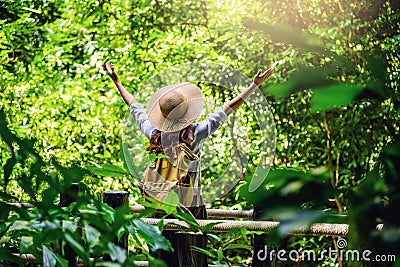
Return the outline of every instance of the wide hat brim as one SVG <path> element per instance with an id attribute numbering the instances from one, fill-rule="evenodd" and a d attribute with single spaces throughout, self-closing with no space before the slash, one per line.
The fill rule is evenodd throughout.
<path id="1" fill-rule="evenodd" d="M 148 105 L 148 118 L 153 127 L 163 132 L 175 132 L 180 130 L 186 127 L 199 118 L 204 106 L 204 98 L 201 91 L 197 86 L 193 84 L 188 82 L 183 82 L 185 83 L 180 83 L 166 86 L 158 90 L 152 97 Z M 161 98 L 172 90 L 176 90 L 185 96 L 186 100 L 185 106 L 187 103 L 187 108 L 185 113 L 178 116 L 168 115 L 166 119 L 162 114 L 161 109 L 159 103 L 160 98 Z M 173 115 L 174 110 L 169 113 Z"/>

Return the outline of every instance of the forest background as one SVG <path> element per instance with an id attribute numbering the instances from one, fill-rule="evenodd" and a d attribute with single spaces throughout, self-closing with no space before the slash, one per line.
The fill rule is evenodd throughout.
<path id="1" fill-rule="evenodd" d="M 96 202 L 107 189 L 131 191 L 131 202 L 139 200 L 139 192 L 121 156 L 121 132 L 125 122 L 126 107 L 101 66 L 108 59 L 114 63 L 125 86 L 135 94 L 146 94 L 145 81 L 159 72 L 187 62 L 204 62 L 223 63 L 252 78 L 259 68 L 265 69 L 275 62 L 279 64 L 273 76 L 260 88 L 268 100 L 276 128 L 276 150 L 271 170 L 264 184 L 253 194 L 247 194 L 248 183 L 254 169 L 251 164 L 243 172 L 243 178 L 231 193 L 211 204 L 212 208 L 249 209 L 254 204 L 267 210 L 266 219 L 274 218 L 291 225 L 308 224 L 318 221 L 342 221 L 350 224 L 349 246 L 359 249 L 371 249 L 374 253 L 399 255 L 400 233 L 398 212 L 400 205 L 399 180 L 400 145 L 399 50 L 400 42 L 399 1 L 290 0 L 268 1 L 207 1 L 144 1 L 126 0 L 12 1 L 2 0 L 0 4 L 0 86 L 1 162 L 0 177 L 1 195 L 0 208 L 1 232 L 0 262 L 23 264 L 12 252 L 32 252 L 45 266 L 66 265 L 65 255 L 55 248 L 69 244 L 88 265 L 99 264 L 92 258 L 110 252 L 116 264 L 129 266 L 133 259 L 145 259 L 160 265 L 149 253 L 159 248 L 168 249 L 169 245 L 159 234 L 160 230 L 141 223 L 124 209 L 114 211 Z M 216 236 L 209 233 L 213 245 L 209 251 L 210 260 L 224 266 L 228 264 L 245 264 L 251 261 L 251 233 L 243 229 Z M 335 244 L 336 239 L 325 237 L 288 237 L 282 227 L 266 241 L 279 247 L 320 251 Z M 75 196 L 75 204 L 63 209 L 55 205 L 59 195 L 78 182 L 86 194 Z M 127 254 L 112 242 L 115 235 L 119 236 L 125 231 L 130 233 L 133 253 Z M 230 92 L 216 86 L 204 93 L 222 103 L 231 97 Z M 296 263 L 300 266 L 335 266 L 345 264 L 325 258 L 321 263 Z M 244 122 L 248 128 L 246 140 L 257 140 L 257 127 L 249 120 Z M 32 210 L 14 208 L 8 202 L 29 202 L 35 204 Z M 221 172 L 217 164 L 204 171 L 205 180 Z M 60 222 L 76 217 L 76 224 L 69 228 Z M 376 233 L 376 223 L 385 223 L 385 231 Z M 79 236 L 73 227 L 82 227 L 87 235 Z M 231 155 L 223 152 L 221 162 L 229 162 Z M 179 217 L 184 213 L 176 208 L 169 211 Z M 256 148 L 250 157 L 255 162 L 259 152 Z M 48 233 L 57 233 L 56 237 L 50 237 Z"/>

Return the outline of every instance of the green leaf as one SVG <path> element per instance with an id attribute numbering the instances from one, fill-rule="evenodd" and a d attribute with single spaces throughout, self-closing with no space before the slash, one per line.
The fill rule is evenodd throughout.
<path id="1" fill-rule="evenodd" d="M 120 150 L 119 157 L 120 159 L 123 163 L 124 170 L 129 172 L 128 161 L 127 163 L 126 158 L 124 154 L 124 145 L 122 142 L 120 146 Z"/>
<path id="2" fill-rule="evenodd" d="M 199 229 L 199 225 L 198 223 L 193 216 L 185 212 L 181 212 L 173 214 L 173 216 L 187 223 L 190 227 L 192 231 L 197 232 Z"/>
<path id="3" fill-rule="evenodd" d="M 216 257 L 216 255 L 210 251 L 199 247 L 194 246 L 191 248 L 195 251 L 197 251 L 202 253 L 210 257 L 211 258 L 215 259 Z"/>
<path id="4" fill-rule="evenodd" d="M 223 254 L 222 250 L 218 249 L 217 252 L 217 260 L 220 262 L 224 261 L 223 260 Z"/>
<path id="5" fill-rule="evenodd" d="M 265 183 L 267 175 L 268 175 L 269 171 L 269 169 L 257 167 L 256 171 L 249 182 L 248 187 L 248 193 L 251 193 L 257 190 L 258 189 Z"/>
<path id="6" fill-rule="evenodd" d="M 64 238 L 65 240 L 73 249 L 85 262 L 88 262 L 89 260 L 89 256 L 86 250 L 80 242 L 80 238 L 76 237 L 72 235 L 74 234 L 67 232 L 64 233 Z"/>
<path id="7" fill-rule="evenodd" d="M 55 207 L 56 198 L 58 198 L 59 194 L 58 195 L 57 191 L 52 188 L 48 188 L 42 192 L 42 202 L 40 203 L 40 207 L 46 210 L 48 210 Z"/>
<path id="8" fill-rule="evenodd" d="M 89 223 L 102 232 L 107 232 L 109 229 L 109 227 L 107 223 L 111 223 L 111 218 L 106 219 L 103 213 L 102 216 L 99 216 L 95 211 L 87 210 L 82 210 L 81 213 L 82 218 L 88 223 Z"/>
<path id="9" fill-rule="evenodd" d="M 15 231 L 26 230 L 30 231 L 35 228 L 31 227 L 36 225 L 32 224 L 31 224 L 27 221 L 22 221 L 18 220 L 14 222 L 9 229 L 9 231 Z"/>
<path id="10" fill-rule="evenodd" d="M 108 243 L 108 247 L 110 251 L 110 257 L 112 261 L 117 261 L 122 264 L 123 263 L 125 262 L 127 257 L 126 254 L 127 254 L 126 250 L 112 243 Z"/>
<path id="11" fill-rule="evenodd" d="M 253 250 L 253 247 L 249 245 L 243 244 L 230 244 L 225 248 L 228 249 L 240 249 Z"/>
<path id="12" fill-rule="evenodd" d="M 151 153 L 148 154 L 148 155 L 150 162 L 153 162 L 157 159 L 168 158 L 166 155 L 162 154 L 156 154 L 158 155 Z"/>
<path id="13" fill-rule="evenodd" d="M 132 219 L 132 224 L 128 226 L 128 230 L 131 235 L 134 236 L 136 231 L 142 236 L 147 244 L 148 244 L 151 251 L 156 251 L 159 249 L 170 251 L 172 248 L 170 243 L 169 240 L 164 237 L 161 232 L 159 228 L 156 226 L 148 224 L 138 219 L 134 219 L 133 221 Z"/>
<path id="14" fill-rule="evenodd" d="M 158 210 L 162 210 L 167 214 L 169 215 L 175 212 L 177 208 L 177 206 L 168 204 L 146 196 L 145 198 L 150 201 L 148 201 L 138 200 L 138 204 L 140 204 L 146 207 L 153 208 Z"/>
<path id="15" fill-rule="evenodd" d="M 98 165 L 100 164 L 93 163 L 93 165 L 86 166 L 87 169 L 89 170 L 94 174 L 106 177 L 119 177 L 130 174 L 128 173 L 130 172 L 118 166 L 116 166 L 108 164 Z"/>
<path id="16" fill-rule="evenodd" d="M 89 246 L 93 248 L 93 247 L 97 245 L 100 240 L 101 233 L 98 230 L 91 226 L 86 223 L 85 224 L 85 233 L 86 239 L 88 243 Z"/>
<path id="17" fill-rule="evenodd" d="M 7 220 L 10 212 L 12 209 L 12 207 L 3 202 L 0 202 L 0 220 Z M 1 230 L 0 232 L 1 234 Z"/>
<path id="18" fill-rule="evenodd" d="M 212 233 L 208 233 L 206 234 L 209 240 L 214 239 L 212 240 L 219 241 L 222 239 L 217 235 Z"/>
<path id="19" fill-rule="evenodd" d="M 281 24 L 277 23 L 273 25 L 265 23 L 260 22 L 255 19 L 251 18 L 246 18 L 244 24 L 245 26 L 254 29 L 262 31 L 269 35 L 275 42 L 279 42 L 291 44 L 298 48 L 302 48 L 311 51 L 322 53 L 329 53 L 329 51 L 326 51 L 322 44 L 317 36 L 313 36 L 292 28 L 285 24 Z"/>
<path id="20" fill-rule="evenodd" d="M 179 197 L 177 193 L 173 191 L 170 191 L 166 198 L 164 202 L 168 205 L 170 205 L 174 207 L 177 207 L 179 204 Z M 169 212 L 168 214 L 170 214 Z"/>
<path id="21" fill-rule="evenodd" d="M 16 202 L 20 199 L 16 198 L 16 197 L 4 192 L 0 192 L 0 199 L 4 201 L 12 201 Z"/>
<path id="22" fill-rule="evenodd" d="M 122 143 L 121 148 L 122 153 L 120 153 L 120 158 L 122 158 L 124 163 L 125 169 L 129 170 L 130 173 L 136 177 L 141 177 L 141 174 L 137 172 L 137 168 L 133 162 L 132 154 L 131 156 L 128 151 L 129 147 L 128 144 L 124 143 Z"/>
<path id="23" fill-rule="evenodd" d="M 34 200 L 36 200 L 36 192 L 35 192 L 31 177 L 32 176 L 29 176 L 24 173 L 19 177 L 18 183 L 25 192 L 26 193 Z"/>
<path id="24" fill-rule="evenodd" d="M 21 239 L 20 248 L 20 252 L 23 253 L 24 253 L 28 252 L 31 247 L 32 246 L 34 245 L 33 241 L 33 237 L 31 236 L 22 236 Z"/>
<path id="25" fill-rule="evenodd" d="M 114 218 L 114 222 L 112 231 L 115 232 L 116 232 L 124 225 L 128 222 L 126 218 L 127 214 L 128 216 L 130 212 L 130 208 L 128 205 L 124 205 L 120 207 L 119 206 L 116 210 L 115 208 Z"/>
<path id="26" fill-rule="evenodd" d="M 370 70 L 374 77 L 377 81 L 377 87 L 375 91 L 385 99 L 388 95 L 388 91 L 385 85 L 387 79 L 386 78 L 387 72 L 383 61 L 375 56 L 371 55 L 367 57 L 368 69 Z"/>
<path id="27" fill-rule="evenodd" d="M 156 155 L 151 153 L 151 154 L 148 155 L 150 162 L 154 162 L 157 157 Z"/>
<path id="28" fill-rule="evenodd" d="M 149 266 L 156 267 L 168 267 L 165 262 L 160 259 L 155 258 L 150 255 L 149 256 L 148 258 L 149 262 Z"/>
<path id="29" fill-rule="evenodd" d="M 223 222 L 216 222 L 212 223 L 209 223 L 205 225 L 202 228 L 201 226 L 201 230 L 203 233 L 207 233 L 206 234 L 211 232 L 212 228 L 216 225 L 221 223 Z"/>
<path id="30" fill-rule="evenodd" d="M 8 182 L 11 175 L 12 171 L 14 167 L 17 162 L 17 161 L 14 155 L 12 155 L 12 157 L 8 159 L 4 165 L 3 170 L 4 168 L 4 184 L 5 188 L 7 188 Z"/>
<path id="31" fill-rule="evenodd" d="M 7 248 L 0 246 L 0 259 L 2 260 L 11 262 L 16 263 L 20 266 L 24 266 L 24 262 L 18 257 L 12 254 Z"/>
<path id="32" fill-rule="evenodd" d="M 362 92 L 364 86 L 355 84 L 339 83 L 313 89 L 313 93 L 311 103 L 311 111 L 314 112 L 326 110 L 330 109 L 334 107 L 346 105 L 350 103 L 355 100 L 358 95 Z"/>
<path id="33" fill-rule="evenodd" d="M 60 266 L 64 267 L 68 267 L 68 261 L 55 253 L 48 247 L 44 245 L 43 246 L 43 267 L 52 267 L 57 265 Z"/>
<path id="34" fill-rule="evenodd" d="M 77 183 L 83 180 L 85 175 L 89 174 L 88 170 L 85 169 L 76 165 L 75 164 L 70 167 L 66 168 L 62 166 L 61 166 L 53 157 L 52 162 L 54 165 L 60 172 L 68 183 L 67 184 Z"/>

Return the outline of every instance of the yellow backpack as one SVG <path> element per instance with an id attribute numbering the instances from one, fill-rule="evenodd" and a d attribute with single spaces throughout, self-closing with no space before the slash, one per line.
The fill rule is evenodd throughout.
<path id="1" fill-rule="evenodd" d="M 168 152 L 168 156 L 158 157 L 145 169 L 143 180 L 138 184 L 144 194 L 160 201 L 164 202 L 170 192 L 173 191 L 179 196 L 180 204 L 181 204 L 187 207 L 193 203 L 194 197 L 194 188 L 196 176 L 196 172 L 200 171 L 199 166 L 199 156 L 193 153 L 191 149 L 184 143 L 180 143 L 176 146 L 172 146 Z"/>

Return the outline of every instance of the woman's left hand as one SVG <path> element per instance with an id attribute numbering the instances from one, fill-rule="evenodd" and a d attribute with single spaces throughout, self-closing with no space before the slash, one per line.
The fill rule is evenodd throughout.
<path id="1" fill-rule="evenodd" d="M 278 62 L 275 62 L 270 68 L 263 73 L 262 72 L 261 70 L 258 71 L 253 80 L 254 83 L 258 86 L 259 86 L 272 75 L 276 66 Z"/>
<path id="2" fill-rule="evenodd" d="M 103 66 L 103 67 L 107 72 L 110 77 L 114 80 L 116 80 L 118 78 L 116 73 L 114 69 L 114 65 L 111 63 L 107 61 L 106 61 Z"/>

